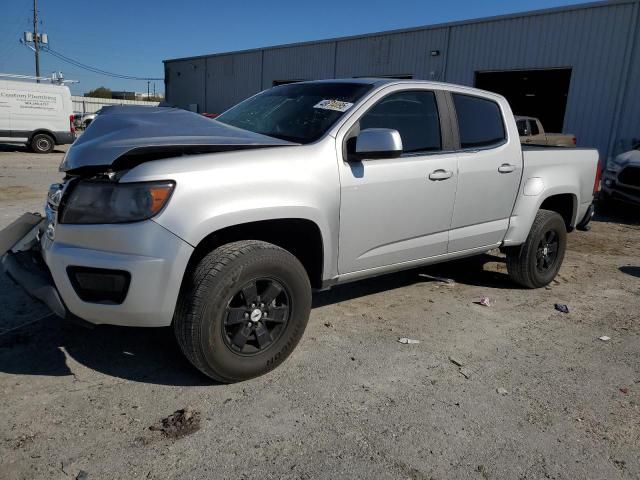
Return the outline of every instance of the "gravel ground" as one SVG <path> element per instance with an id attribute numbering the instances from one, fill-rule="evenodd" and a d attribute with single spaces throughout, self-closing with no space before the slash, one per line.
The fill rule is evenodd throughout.
<path id="1" fill-rule="evenodd" d="M 290 359 L 270 375 L 234 385 L 215 385 L 194 370 L 180 354 L 169 329 L 146 330 L 105 327 L 87 330 L 57 320 L 0 274 L 0 387 L 3 414 L 0 423 L 0 476 L 4 479 L 109 478 L 265 478 L 554 479 L 640 479 L 640 212 L 616 204 L 594 222 L 592 232 L 571 234 L 564 266 L 551 287 L 534 291 L 517 289 L 509 281 L 500 253 L 364 281 L 316 295 L 307 333 Z M 63 153 L 40 156 L 0 146 L 0 228 L 26 210 L 40 210 L 48 184 L 59 178 L 57 168 Z M 454 285 L 434 281 L 425 274 L 455 278 Z M 420 340 L 420 344 L 400 345 L 399 336 Z M 568 304 L 568 315 L 554 310 L 554 303 Z M 484 295 L 493 301 L 489 308 L 475 303 Z"/>

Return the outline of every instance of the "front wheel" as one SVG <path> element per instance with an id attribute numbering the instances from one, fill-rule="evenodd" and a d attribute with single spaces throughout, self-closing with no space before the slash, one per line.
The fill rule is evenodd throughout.
<path id="1" fill-rule="evenodd" d="M 309 317 L 311 304 L 311 289 L 307 272 L 297 258 L 282 248 L 265 242 L 249 240 L 230 243 L 217 248 L 204 257 L 185 279 L 174 317 L 174 330 L 181 349 L 194 366 L 212 379 L 223 382 L 236 382 L 261 375 L 273 369 L 286 359 L 302 337 Z"/>
<path id="2" fill-rule="evenodd" d="M 527 288 L 538 288 L 548 285 L 556 276 L 562 264 L 566 249 L 566 226 L 562 217 L 556 212 L 545 210 L 539 210 L 537 214 L 525 243 L 519 247 L 512 247 L 507 250 L 507 267 L 510 277 L 517 283 Z"/>

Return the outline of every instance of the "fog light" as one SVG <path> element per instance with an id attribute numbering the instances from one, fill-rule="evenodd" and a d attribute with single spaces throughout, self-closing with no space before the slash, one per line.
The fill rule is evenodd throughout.
<path id="1" fill-rule="evenodd" d="M 130 273 L 125 271 L 75 266 L 71 266 L 66 269 L 70 280 L 75 291 L 81 300 L 94 303 L 115 304 L 120 304 L 125 300 L 130 283 L 131 276 Z"/>

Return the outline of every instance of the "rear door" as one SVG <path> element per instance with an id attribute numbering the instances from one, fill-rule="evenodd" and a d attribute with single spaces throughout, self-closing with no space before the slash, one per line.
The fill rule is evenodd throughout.
<path id="1" fill-rule="evenodd" d="M 451 97 L 457 120 L 459 142 L 458 165 L 458 183 L 449 241 L 448 252 L 456 252 L 488 246 L 494 246 L 501 242 L 506 232 L 518 189 L 522 172 L 522 157 L 518 133 L 515 128 L 509 133 L 506 118 L 513 118 L 507 103 L 499 104 L 498 100 L 454 92 Z"/>
<path id="2" fill-rule="evenodd" d="M 442 116 L 442 111 L 448 111 L 444 94 L 425 89 L 400 90 L 394 87 L 391 93 L 379 93 L 372 105 L 356 122 L 345 126 L 348 132 L 339 144 L 342 148 L 340 163 L 341 196 L 338 270 L 342 274 L 357 272 L 445 254 L 447 250 L 448 235 L 455 196 L 457 177 L 457 156 L 450 143 L 449 117 Z M 369 128 L 389 128 L 399 131 L 403 144 L 403 153 L 399 158 L 351 160 L 347 158 L 348 143 L 355 140 L 358 132 Z M 445 125 L 440 126 L 442 117 Z"/>

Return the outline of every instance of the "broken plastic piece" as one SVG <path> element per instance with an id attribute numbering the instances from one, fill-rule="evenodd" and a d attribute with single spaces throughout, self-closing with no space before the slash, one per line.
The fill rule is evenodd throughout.
<path id="1" fill-rule="evenodd" d="M 490 307 L 491 305 L 491 303 L 489 297 L 483 296 L 482 296 L 478 303 L 478 304 L 483 306 Z"/>
<path id="2" fill-rule="evenodd" d="M 604 335 L 597 338 L 602 341 L 606 341 L 605 342 L 610 340 L 611 338 L 608 336 Z"/>
<path id="3" fill-rule="evenodd" d="M 419 344 L 420 342 L 419 340 L 403 337 L 398 339 L 398 342 L 404 344 Z"/>
<path id="4" fill-rule="evenodd" d="M 555 309 L 563 313 L 569 313 L 569 308 L 567 305 L 563 304 L 556 304 L 558 303 L 554 304 Z"/>

